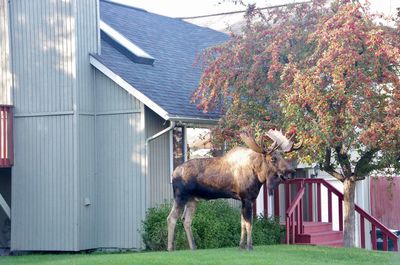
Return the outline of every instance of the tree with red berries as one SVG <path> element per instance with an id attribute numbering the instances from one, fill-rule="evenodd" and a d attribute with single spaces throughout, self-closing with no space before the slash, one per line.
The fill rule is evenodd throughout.
<path id="1" fill-rule="evenodd" d="M 365 179 L 372 171 L 386 170 L 392 173 L 400 171 L 400 48 L 399 18 L 390 18 L 371 12 L 368 5 L 348 0 L 314 0 L 309 3 L 272 9 L 265 13 L 259 12 L 254 6 L 250 6 L 246 15 L 246 25 L 241 34 L 233 34 L 229 41 L 206 51 L 201 57 L 204 69 L 200 85 L 192 97 L 204 111 L 220 109 L 224 114 L 218 127 L 213 130 L 214 138 L 221 141 L 234 142 L 240 130 L 250 125 L 257 133 L 271 126 L 282 127 L 304 139 L 304 147 L 299 154 L 299 159 L 308 162 L 318 162 L 323 170 L 344 183 L 344 234 L 345 246 L 354 246 L 355 224 L 355 206 L 354 201 L 356 181 Z"/>

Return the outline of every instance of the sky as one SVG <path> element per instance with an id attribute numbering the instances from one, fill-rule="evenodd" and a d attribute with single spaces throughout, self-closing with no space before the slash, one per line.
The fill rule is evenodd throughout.
<path id="1" fill-rule="evenodd" d="M 114 1 L 123 3 L 144 9 L 150 12 L 172 17 L 184 17 L 204 15 L 225 12 L 240 10 L 244 9 L 244 7 L 233 4 L 232 1 L 226 0 L 112 0 Z M 400 0 L 369 0 L 373 9 L 387 14 L 392 13 L 392 14 L 396 11 L 396 7 L 400 7 Z M 246 3 L 256 3 L 257 7 L 261 7 L 297 2 L 302 2 L 306 0 L 242 0 Z"/>

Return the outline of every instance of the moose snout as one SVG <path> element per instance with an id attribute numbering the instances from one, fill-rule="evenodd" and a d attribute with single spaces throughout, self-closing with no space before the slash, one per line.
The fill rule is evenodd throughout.
<path id="1" fill-rule="evenodd" d="M 278 177 L 283 181 L 284 181 L 288 178 L 290 177 L 288 176 L 283 175 L 285 174 L 278 174 Z"/>
<path id="2" fill-rule="evenodd" d="M 295 178 L 296 174 L 296 170 L 295 169 L 291 169 L 287 171 L 286 171 L 285 175 L 285 179 L 291 179 Z"/>
<path id="3" fill-rule="evenodd" d="M 283 181 L 290 179 L 293 179 L 296 175 L 296 170 L 289 170 L 287 171 L 283 174 L 278 174 L 278 177 Z"/>

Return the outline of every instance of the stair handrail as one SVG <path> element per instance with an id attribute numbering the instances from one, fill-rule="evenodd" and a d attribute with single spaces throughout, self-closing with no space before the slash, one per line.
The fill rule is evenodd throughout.
<path id="1" fill-rule="evenodd" d="M 290 238 L 292 238 L 292 243 L 296 243 L 296 234 L 300 234 L 302 233 L 304 228 L 303 225 L 303 215 L 302 202 L 305 191 L 305 187 L 303 184 L 300 189 L 299 189 L 295 198 L 291 203 L 289 207 L 286 212 L 286 243 L 290 245 Z M 297 225 L 297 231 L 295 231 L 296 223 Z M 297 213 L 296 215 L 295 217 L 295 213 Z"/>
<path id="2" fill-rule="evenodd" d="M 378 227 L 381 230 L 384 237 L 384 249 L 385 248 L 389 247 L 387 245 L 388 244 L 387 239 L 388 238 L 392 239 L 394 242 L 394 250 L 398 252 L 398 243 L 397 245 L 398 236 L 391 231 L 382 223 L 374 217 L 368 213 L 356 204 L 355 205 L 355 211 L 359 213 L 361 217 L 366 219 L 370 222 L 373 227 L 372 228 L 372 236 L 373 240 L 372 240 L 374 245 L 373 248 L 376 249 L 376 232 L 374 228 L 374 227 Z M 324 179 L 320 179 L 323 181 L 321 183 L 335 194 L 342 201 L 344 201 L 344 194 L 339 191 L 332 185 Z"/>
<path id="3" fill-rule="evenodd" d="M 397 241 L 399 237 L 391 231 L 383 224 L 356 204 L 355 205 L 355 211 L 360 214 L 361 232 L 361 247 L 365 249 L 364 219 L 366 219 L 371 223 L 372 227 L 372 239 L 373 249 L 377 249 L 376 244 L 376 227 L 382 231 L 383 239 L 383 246 L 384 250 L 388 250 L 388 239 L 392 239 L 394 243 L 393 245 L 394 251 L 398 251 L 398 246 Z M 299 196 L 301 190 L 303 190 L 301 197 L 304 195 L 305 183 L 312 183 L 321 184 L 325 186 L 328 190 L 328 191 L 333 193 L 337 196 L 341 203 L 344 201 L 344 197 L 343 193 L 338 190 L 331 184 L 324 179 L 316 178 L 314 179 L 293 179 L 285 181 L 285 183 L 290 184 L 295 184 L 300 183 L 301 187 L 302 187 L 297 194 L 295 200 L 293 201 L 288 209 L 287 214 L 290 209 L 293 213 L 296 204 L 298 204 L 297 200 Z M 286 227 L 288 231 L 288 219 L 286 214 Z M 287 244 L 288 242 L 288 232 L 287 233 Z M 302 225 L 304 220 L 301 220 Z M 304 216 L 301 214 L 302 218 Z M 290 227 L 289 228 L 294 229 Z"/>

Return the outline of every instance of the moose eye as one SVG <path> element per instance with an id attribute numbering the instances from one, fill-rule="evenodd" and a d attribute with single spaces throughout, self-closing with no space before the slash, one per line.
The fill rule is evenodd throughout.
<path id="1" fill-rule="evenodd" d="M 278 160 L 277 159 L 276 157 L 272 157 L 271 160 L 272 163 L 274 163 Z"/>

